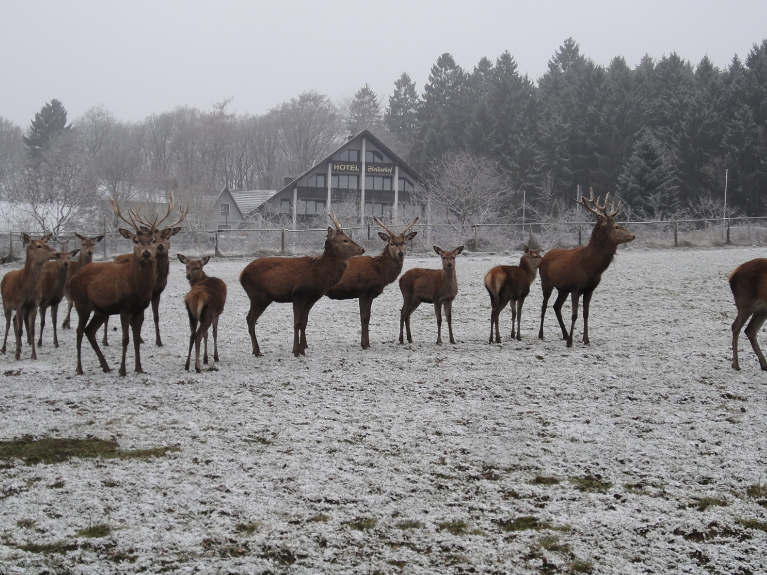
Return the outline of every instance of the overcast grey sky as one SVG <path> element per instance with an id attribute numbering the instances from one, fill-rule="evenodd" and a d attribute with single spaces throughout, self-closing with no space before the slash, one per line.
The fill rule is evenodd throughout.
<path id="1" fill-rule="evenodd" d="M 102 105 L 120 120 L 135 121 L 185 105 L 206 110 L 224 99 L 232 98 L 231 110 L 259 115 L 311 88 L 338 101 L 353 94 L 367 82 L 386 103 L 401 72 L 410 73 L 420 93 L 438 56 L 448 51 L 463 68 L 470 71 L 484 55 L 494 60 L 506 49 L 515 57 L 521 71 L 535 80 L 545 72 L 548 60 L 568 36 L 578 41 L 582 53 L 603 66 L 618 54 L 633 68 L 645 53 L 656 59 L 674 51 L 695 65 L 706 53 L 718 67 L 726 67 L 736 53 L 743 61 L 753 46 L 767 37 L 767 0 L 678 0 L 488 1 L 416 0 L 352 1 L 140 0 L 0 0 L 0 115 L 26 128 L 38 109 L 55 97 L 63 102 L 72 121 L 92 106 Z"/>

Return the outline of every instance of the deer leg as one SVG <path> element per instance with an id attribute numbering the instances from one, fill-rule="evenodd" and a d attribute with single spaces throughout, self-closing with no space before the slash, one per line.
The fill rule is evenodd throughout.
<path id="1" fill-rule="evenodd" d="M 438 330 L 438 334 L 436 344 L 442 344 L 441 333 L 442 316 L 441 309 L 441 305 L 439 301 L 435 301 L 434 305 L 437 325 Z"/>
<path id="2" fill-rule="evenodd" d="M 7 344 L 7 340 L 11 325 L 13 310 L 9 308 L 10 309 L 4 309 L 4 313 L 6 320 L 6 324 L 5 335 L 3 345 L 0 351 L 2 354 L 6 354 Z"/>
<path id="3" fill-rule="evenodd" d="M 302 314 L 303 302 L 296 300 L 293 301 L 294 323 L 294 339 L 292 352 L 293 352 L 294 357 L 298 357 L 302 351 L 300 344 L 300 333 L 302 318 Z"/>
<path id="4" fill-rule="evenodd" d="M 219 357 L 217 349 L 217 331 L 219 316 L 213 317 L 212 326 L 213 337 L 214 353 L 213 357 L 215 362 L 219 362 Z"/>
<path id="5" fill-rule="evenodd" d="M 14 324 L 14 333 L 16 341 L 16 346 L 15 359 L 19 360 L 21 356 L 22 338 L 22 315 L 21 317 L 22 309 L 17 307 L 16 313 L 13 320 Z"/>
<path id="6" fill-rule="evenodd" d="M 305 355 L 305 351 L 308 347 L 306 336 L 306 329 L 308 322 L 308 316 L 310 311 L 317 300 L 313 301 L 305 302 L 301 309 L 299 331 L 299 351 L 301 355 Z"/>
<path id="7" fill-rule="evenodd" d="M 196 355 L 195 370 L 199 373 L 201 372 L 200 357 L 201 340 L 205 339 L 205 359 L 204 363 L 207 364 L 207 334 L 211 323 L 208 318 L 201 319 L 199 327 L 197 331 L 195 345 Z"/>
<path id="8" fill-rule="evenodd" d="M 204 350 L 203 361 L 204 365 L 209 363 L 208 352 L 208 331 L 206 330 L 203 335 L 203 348 Z"/>
<path id="9" fill-rule="evenodd" d="M 41 321 L 40 319 L 40 332 L 38 338 L 37 346 L 42 348 L 42 342 L 43 332 L 45 324 L 45 317 L 47 309 L 45 306 L 41 305 L 39 307 Z"/>
<path id="10" fill-rule="evenodd" d="M 452 325 L 451 316 L 452 318 L 452 300 L 449 300 L 444 303 L 444 307 L 445 315 L 447 321 L 449 334 L 449 340 L 452 345 L 456 343 L 453 336 Z"/>
<path id="11" fill-rule="evenodd" d="M 511 326 L 511 330 L 510 339 L 520 339 L 516 330 L 515 330 L 517 318 L 517 300 L 512 299 L 510 302 L 510 308 L 512 319 Z"/>
<path id="12" fill-rule="evenodd" d="M 366 295 L 361 295 L 359 298 L 359 302 L 361 325 L 361 347 L 367 350 L 370 346 L 369 341 L 369 325 L 371 314 L 372 303 L 373 299 Z"/>
<path id="13" fill-rule="evenodd" d="M 90 315 L 90 311 L 86 314 L 80 314 L 78 310 L 78 324 L 76 332 L 76 344 L 77 360 L 76 375 L 82 375 L 83 373 L 81 361 L 81 351 L 84 328 L 88 320 L 88 316 Z"/>
<path id="14" fill-rule="evenodd" d="M 585 345 L 589 345 L 588 328 L 588 321 L 590 300 L 594 292 L 583 293 L 583 319 L 584 327 L 583 338 L 583 342 Z"/>
<path id="15" fill-rule="evenodd" d="M 262 356 L 255 332 L 255 326 L 259 317 L 260 317 L 270 302 L 266 303 L 265 305 L 260 302 L 255 302 L 251 300 L 251 305 L 246 318 L 248 329 L 252 344 L 252 354 L 256 356 Z"/>
<path id="16" fill-rule="evenodd" d="M 108 339 L 108 328 L 109 320 L 108 315 L 104 323 L 104 331 L 103 335 L 102 344 L 103 346 L 108 347 L 109 346 Z"/>
<path id="17" fill-rule="evenodd" d="M 416 300 L 410 302 L 409 308 L 406 313 L 405 324 L 408 343 L 412 343 L 413 342 L 411 333 L 410 320 L 413 313 L 420 305 L 420 301 Z"/>
<path id="18" fill-rule="evenodd" d="M 552 292 L 552 288 L 543 287 L 543 299 L 541 311 L 541 316 L 539 333 L 538 336 L 540 340 L 544 338 L 543 332 L 544 320 L 547 307 L 550 296 Z"/>
<path id="19" fill-rule="evenodd" d="M 751 344 L 753 349 L 757 356 L 762 370 L 767 372 L 767 364 L 758 343 L 757 338 L 759 331 L 767 318 L 767 312 L 763 311 L 755 313 L 746 328 L 745 332 Z"/>
<path id="20" fill-rule="evenodd" d="M 577 291 L 571 293 L 571 300 L 572 312 L 571 319 L 572 321 L 569 336 L 567 339 L 567 347 L 572 347 L 573 341 L 573 337 L 575 324 L 578 316 L 578 308 L 580 295 Z"/>
<path id="21" fill-rule="evenodd" d="M 559 324 L 563 335 L 562 339 L 566 340 L 570 339 L 570 333 L 569 335 L 563 320 L 561 310 L 564 303 L 566 299 L 570 292 L 562 290 L 558 291 L 558 295 L 553 307 Z"/>
<path id="22" fill-rule="evenodd" d="M 141 337 L 141 330 L 144 319 L 144 312 L 130 316 L 129 317 L 129 322 L 132 329 L 134 341 L 135 366 L 134 371 L 137 373 L 144 373 L 141 365 L 140 356 L 140 346 L 142 342 Z M 124 327 L 124 333 L 127 331 Z"/>
<path id="23" fill-rule="evenodd" d="M 155 325 L 156 339 L 156 347 L 162 347 L 163 345 L 160 337 L 159 318 L 159 306 L 161 294 L 157 294 L 156 296 L 152 298 L 152 307 L 153 317 Z"/>
<path id="24" fill-rule="evenodd" d="M 93 316 L 86 326 L 85 324 L 88 320 L 91 311 L 87 309 L 87 313 L 81 313 L 78 309 L 79 320 L 78 331 L 83 331 L 97 356 L 101 367 L 104 372 L 109 372 L 110 368 L 99 347 L 96 336 L 98 330 L 108 317 L 108 316 L 95 311 Z M 80 368 L 80 374 L 82 374 L 82 369 Z M 83 337 L 80 334 L 80 339 Z M 82 324 L 82 330 L 80 324 Z"/>
<path id="25" fill-rule="evenodd" d="M 35 337 L 35 324 L 37 312 L 37 306 L 32 306 L 29 310 L 27 314 L 27 323 L 28 337 L 32 351 L 31 355 L 31 359 L 36 360 L 37 358 L 36 352 Z"/>
<path id="26" fill-rule="evenodd" d="M 750 310 L 739 310 L 736 318 L 732 325 L 732 331 L 733 335 L 732 342 L 733 357 L 732 364 L 733 369 L 740 370 L 738 355 L 738 345 L 739 333 L 752 313 Z"/>
<path id="27" fill-rule="evenodd" d="M 119 370 L 119 376 L 124 377 L 127 375 L 125 366 L 126 362 L 127 348 L 130 341 L 129 333 L 131 316 L 128 312 L 121 312 L 120 317 L 122 336 L 121 342 L 122 346 L 121 363 Z M 137 341 L 135 341 L 135 332 L 134 334 L 134 339 L 135 353 L 138 354 L 138 348 Z"/>
<path id="28" fill-rule="evenodd" d="M 188 354 L 185 365 L 185 370 L 189 371 L 192 349 L 194 344 L 197 325 L 197 319 L 187 305 L 188 316 L 190 327 L 190 336 L 189 343 Z"/>
<path id="29" fill-rule="evenodd" d="M 521 298 L 516 301 L 516 323 L 517 321 L 516 339 L 521 342 L 521 315 L 522 307 L 524 302 L 524 298 Z"/>
<path id="30" fill-rule="evenodd" d="M 51 319 L 53 334 L 54 347 L 57 348 L 59 347 L 57 336 L 57 325 L 58 303 L 52 304 L 50 308 L 51 312 Z M 41 325 L 41 340 L 42 338 L 42 323 Z"/>
<path id="31" fill-rule="evenodd" d="M 71 311 L 73 306 L 73 302 L 67 294 L 67 312 L 65 317 L 62 323 L 61 327 L 65 329 L 70 329 L 70 319 Z"/>

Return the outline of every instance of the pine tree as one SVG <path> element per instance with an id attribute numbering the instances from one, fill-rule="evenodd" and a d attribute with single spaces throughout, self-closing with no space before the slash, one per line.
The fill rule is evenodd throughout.
<path id="1" fill-rule="evenodd" d="M 29 158 L 33 161 L 39 160 L 42 154 L 47 148 L 51 142 L 55 140 L 58 136 L 71 130 L 71 126 L 67 126 L 67 113 L 62 103 L 58 99 L 54 99 L 44 105 L 32 121 L 29 130 L 28 135 L 23 138 L 24 144 Z"/>
<path id="2" fill-rule="evenodd" d="M 365 129 L 375 130 L 382 122 L 380 100 L 374 91 L 366 84 L 356 92 L 354 97 L 349 104 L 347 110 L 346 127 L 350 135 L 355 135 Z"/>
<path id="3" fill-rule="evenodd" d="M 395 82 L 395 91 L 389 98 L 389 103 L 384 113 L 384 120 L 386 127 L 402 141 L 408 148 L 412 146 L 417 132 L 417 116 L 420 102 L 415 85 L 408 74 L 404 73 Z"/>

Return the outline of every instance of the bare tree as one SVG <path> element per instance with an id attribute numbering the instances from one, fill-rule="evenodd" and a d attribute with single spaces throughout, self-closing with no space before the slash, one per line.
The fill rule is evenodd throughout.
<path id="1" fill-rule="evenodd" d="M 297 175 L 315 164 L 330 152 L 340 140 L 342 130 L 340 117 L 335 107 L 328 97 L 313 91 L 303 93 L 280 106 L 277 110 L 280 126 L 280 142 L 282 149 L 288 160 L 287 166 L 291 171 L 291 175 Z"/>

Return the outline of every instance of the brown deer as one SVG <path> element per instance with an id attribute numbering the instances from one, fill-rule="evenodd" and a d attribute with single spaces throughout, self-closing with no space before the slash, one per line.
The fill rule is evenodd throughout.
<path id="1" fill-rule="evenodd" d="M 170 266 L 169 254 L 170 244 L 170 238 L 178 233 L 182 227 L 176 225 L 184 220 L 188 212 L 188 208 L 180 210 L 181 216 L 179 220 L 168 226 L 164 229 L 170 229 L 170 236 L 160 236 L 157 246 L 156 254 L 157 280 L 154 288 L 151 302 L 156 336 L 156 346 L 162 347 L 159 324 L 159 305 L 161 296 L 167 285 Z M 120 263 L 129 262 L 135 255 L 131 253 L 118 256 L 113 261 Z M 143 218 L 137 213 L 140 223 L 148 227 L 158 226 L 165 218 L 159 222 L 153 223 Z M 104 325 L 102 345 L 108 346 L 108 318 Z M 173 209 L 174 201 L 171 195 L 169 213 Z"/>
<path id="2" fill-rule="evenodd" d="M 414 268 L 406 272 L 400 279 L 399 283 L 403 298 L 403 305 L 401 309 L 399 342 L 403 345 L 403 326 L 406 327 L 408 343 L 412 343 L 410 324 L 410 315 L 419 307 L 420 303 L 433 303 L 435 310 L 438 331 L 437 344 L 442 344 L 441 329 L 442 319 L 441 310 L 443 306 L 448 326 L 450 344 L 456 344 L 453 335 L 451 318 L 452 304 L 458 290 L 455 263 L 455 259 L 463 250 L 463 246 L 459 246 L 452 251 L 445 251 L 435 245 L 434 250 L 442 258 L 442 270 L 437 270 L 418 268 Z"/>
<path id="3" fill-rule="evenodd" d="M 221 279 L 207 276 L 203 268 L 208 262 L 211 256 L 205 256 L 201 259 L 190 259 L 181 254 L 177 254 L 178 259 L 186 265 L 186 276 L 191 288 L 184 299 L 189 319 L 191 332 L 187 359 L 184 368 L 189 371 L 192 346 L 195 345 L 195 369 L 197 373 L 201 373 L 200 354 L 201 339 L 204 339 L 204 354 L 203 363 L 208 364 L 208 330 L 212 325 L 214 351 L 213 358 L 215 362 L 219 361 L 217 346 L 217 332 L 218 320 L 225 307 L 227 291 L 226 285 Z"/>
<path id="4" fill-rule="evenodd" d="M 733 352 L 732 367 L 736 370 L 740 370 L 738 355 L 738 343 L 739 333 L 747 321 L 752 318 L 745 330 L 747 336 L 758 359 L 761 369 L 767 371 L 767 365 L 757 340 L 758 333 L 767 318 L 767 258 L 758 258 L 744 263 L 734 270 L 729 277 L 729 282 L 738 312 L 735 320 L 732 325 L 732 348 Z"/>
<path id="5" fill-rule="evenodd" d="M 74 234 L 80 242 L 80 254 L 78 260 L 70 262 L 64 290 L 64 295 L 68 302 L 66 315 L 61 327 L 66 329 L 70 329 L 70 317 L 73 304 L 69 289 L 70 280 L 75 273 L 84 266 L 92 262 L 94 253 L 95 245 L 103 239 L 103 235 L 92 237 L 85 237 L 75 232 Z"/>
<path id="6" fill-rule="evenodd" d="M 5 336 L 1 352 L 5 355 L 8 334 L 10 329 L 12 315 L 15 311 L 13 323 L 16 345 L 15 359 L 19 360 L 21 356 L 22 339 L 23 329 L 26 324 L 28 342 L 31 348 L 31 359 L 37 359 L 34 334 L 37 309 L 42 295 L 40 280 L 45 262 L 58 258 L 58 253 L 54 248 L 47 245 L 47 241 L 51 238 L 52 234 L 48 234 L 39 239 L 33 239 L 25 233 L 23 239 L 26 250 L 26 259 L 24 268 L 8 272 L 0 282 L 0 294 L 2 298 L 6 324 Z"/>
<path id="7" fill-rule="evenodd" d="M 305 332 L 309 313 L 314 304 L 341 280 L 347 268 L 349 257 L 363 254 L 365 250 L 343 232 L 334 214 L 328 214 L 335 225 L 335 230 L 329 226 L 324 246 L 324 251 L 320 256 L 287 258 L 275 257 L 260 258 L 247 265 L 240 275 L 240 282 L 251 302 L 247 318 L 248 328 L 252 343 L 252 353 L 257 356 L 262 356 L 255 332 L 255 326 L 258 319 L 269 305 L 273 302 L 283 303 L 292 302 L 294 317 L 294 335 L 293 352 L 294 356 L 305 355 L 307 345 Z"/>
<path id="8" fill-rule="evenodd" d="M 543 340 L 543 328 L 545 315 L 549 298 L 554 288 L 558 289 L 558 295 L 553 307 L 568 348 L 572 346 L 574 326 L 578 315 L 579 296 L 583 295 L 583 343 L 589 345 L 588 328 L 589 305 L 593 292 L 600 283 L 602 274 L 608 268 L 616 253 L 618 245 L 633 241 L 636 237 L 613 220 L 621 208 L 611 204 L 609 213 L 607 207 L 609 192 L 602 206 L 594 197 L 592 188 L 590 198 L 582 197 L 580 201 L 576 201 L 598 217 L 588 245 L 569 249 L 558 248 L 549 250 L 543 258 L 539 268 L 543 293 L 539 338 Z M 562 319 L 561 308 L 570 293 L 572 304 L 572 323 L 569 333 Z"/>
<path id="9" fill-rule="evenodd" d="M 359 302 L 361 325 L 361 347 L 365 349 L 369 348 L 369 324 L 373 300 L 381 294 L 386 286 L 395 281 L 401 272 L 406 252 L 406 242 L 411 241 L 418 232 L 406 233 L 418 220 L 418 216 L 399 234 L 395 234 L 374 216 L 374 221 L 388 233 L 378 232 L 379 237 L 386 242 L 382 253 L 376 257 L 366 256 L 350 258 L 347 269 L 339 283 L 327 292 L 326 296 L 331 299 L 340 300 L 359 298 Z"/>
<path id="10" fill-rule="evenodd" d="M 519 266 L 497 266 L 488 271 L 484 278 L 484 284 L 490 296 L 491 302 L 490 334 L 489 343 L 493 343 L 495 334 L 495 343 L 502 343 L 499 331 L 499 317 L 502 310 L 511 302 L 512 322 L 511 339 L 521 340 L 521 313 L 524 301 L 529 293 L 531 284 L 535 279 L 541 260 L 540 250 L 531 250 L 525 244 L 523 255 L 520 260 Z"/>
<path id="11" fill-rule="evenodd" d="M 143 312 L 150 303 L 157 275 L 156 262 L 156 247 L 160 238 L 169 236 L 170 232 L 167 228 L 161 232 L 154 227 L 150 228 L 136 222 L 138 218 L 136 212 L 129 212 L 129 220 L 122 215 L 116 200 L 112 199 L 112 207 L 117 216 L 134 228 L 135 233 L 123 228 L 118 230 L 122 236 L 134 242 L 134 258 L 126 263 L 107 262 L 91 263 L 81 268 L 70 280 L 70 290 L 78 316 L 77 337 L 77 375 L 83 374 L 81 359 L 81 347 L 84 333 L 87 337 L 99 360 L 100 365 L 104 372 L 110 372 L 109 367 L 96 341 L 96 332 L 109 315 L 119 314 L 122 326 L 122 357 L 119 375 L 126 376 L 125 360 L 129 339 L 129 327 L 133 332 L 135 361 L 135 372 L 143 373 L 140 360 L 140 332 L 143 320 Z"/>
<path id="12" fill-rule="evenodd" d="M 55 261 L 48 261 L 44 263 L 40 281 L 41 289 L 41 299 L 38 305 L 40 316 L 40 331 L 37 345 L 42 347 L 46 311 L 50 306 L 54 347 L 59 348 L 57 336 L 57 319 L 58 307 L 64 296 L 64 291 L 72 258 L 78 253 L 79 249 L 66 251 L 66 241 L 61 244 L 62 249 L 58 252 L 59 256 Z"/>

